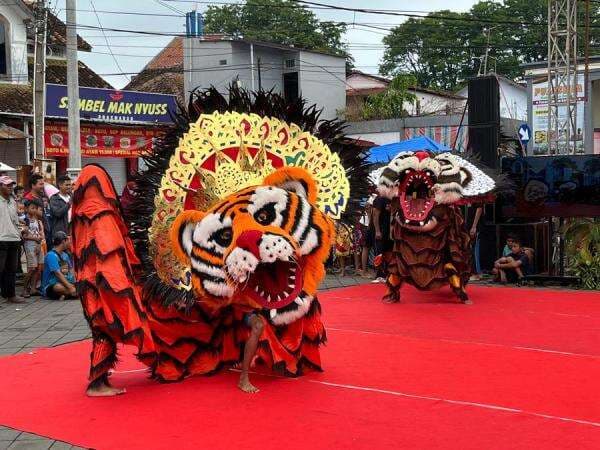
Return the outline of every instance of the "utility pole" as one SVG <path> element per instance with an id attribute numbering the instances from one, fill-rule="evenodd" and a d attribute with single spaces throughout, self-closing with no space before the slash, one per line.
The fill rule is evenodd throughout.
<path id="1" fill-rule="evenodd" d="M 34 39 L 35 43 L 34 56 L 34 68 L 33 85 L 34 91 L 33 102 L 34 124 L 34 159 L 41 159 L 45 157 L 44 144 L 45 95 L 46 52 L 47 26 L 47 12 L 45 0 L 37 0 L 34 9 Z"/>
<path id="2" fill-rule="evenodd" d="M 547 138 L 549 154 L 575 154 L 577 146 L 577 83 L 578 79 L 577 72 L 578 61 L 577 54 L 577 6 L 578 0 L 548 0 L 548 67 L 547 71 L 548 83 L 548 121 Z"/>
<path id="3" fill-rule="evenodd" d="M 68 129 L 69 151 L 68 165 L 67 172 L 72 179 L 76 179 L 79 175 L 82 166 L 81 159 L 80 121 L 79 112 L 79 93 L 78 70 L 77 38 L 76 23 L 76 0 L 66 0 L 66 22 L 67 44 L 67 79 L 68 101 Z"/>
<path id="4" fill-rule="evenodd" d="M 262 86 L 261 71 L 261 60 L 259 56 L 257 60 L 258 79 L 258 89 L 261 90 L 262 90 Z"/>
<path id="5" fill-rule="evenodd" d="M 488 73 L 488 64 L 491 32 L 495 27 L 484 28 L 484 34 L 486 38 L 486 47 L 484 56 L 478 58 L 481 60 L 478 72 L 478 76 L 486 76 Z"/>

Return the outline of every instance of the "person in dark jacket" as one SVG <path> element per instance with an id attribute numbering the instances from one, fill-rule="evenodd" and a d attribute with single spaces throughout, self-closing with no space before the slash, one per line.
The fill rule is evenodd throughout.
<path id="1" fill-rule="evenodd" d="M 53 235 L 60 231 L 69 234 L 69 219 L 71 203 L 72 182 L 68 175 L 63 175 L 58 178 L 58 185 L 59 191 L 50 198 L 50 205 L 51 221 L 50 225 Z"/>

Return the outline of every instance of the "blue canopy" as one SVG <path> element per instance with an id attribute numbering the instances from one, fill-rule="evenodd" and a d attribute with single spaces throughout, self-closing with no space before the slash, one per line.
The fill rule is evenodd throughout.
<path id="1" fill-rule="evenodd" d="M 426 136 L 421 136 L 407 140 L 375 147 L 371 148 L 368 161 L 372 163 L 387 163 L 397 155 L 402 152 L 423 150 L 440 153 L 452 150 L 450 148 L 442 144 L 438 143 Z"/>

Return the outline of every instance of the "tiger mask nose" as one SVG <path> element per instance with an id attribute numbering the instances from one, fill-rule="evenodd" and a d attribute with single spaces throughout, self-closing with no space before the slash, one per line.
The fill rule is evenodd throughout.
<path id="1" fill-rule="evenodd" d="M 241 233 L 241 235 L 237 238 L 236 242 L 236 246 L 252 254 L 259 260 L 261 259 L 260 252 L 260 244 L 262 240 L 263 234 L 261 231 L 255 230 L 248 230 Z"/>

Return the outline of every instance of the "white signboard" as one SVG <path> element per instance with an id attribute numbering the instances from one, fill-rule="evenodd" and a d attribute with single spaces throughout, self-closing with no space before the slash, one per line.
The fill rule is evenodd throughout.
<path id="1" fill-rule="evenodd" d="M 548 154 L 548 85 L 547 80 L 542 82 L 533 84 L 532 109 L 533 155 L 544 155 Z M 577 85 L 577 100 L 578 98 L 576 117 L 576 132 L 574 138 L 576 142 L 576 153 L 585 153 L 584 144 L 584 126 L 585 122 L 584 111 L 584 101 L 585 91 L 584 86 L 585 78 L 584 74 L 578 74 Z M 567 115 L 567 108 L 561 105 L 558 109 L 559 120 L 564 121 Z M 566 141 L 564 136 L 559 136 L 559 146 L 566 148 Z"/>

